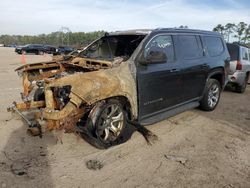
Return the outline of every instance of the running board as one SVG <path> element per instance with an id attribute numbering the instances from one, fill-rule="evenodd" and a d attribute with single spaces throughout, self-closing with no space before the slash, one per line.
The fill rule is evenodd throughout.
<path id="1" fill-rule="evenodd" d="M 141 125 L 148 125 L 153 124 L 159 122 L 168 118 L 176 115 L 185 111 L 198 107 L 200 105 L 198 101 L 193 101 L 195 102 L 190 102 L 188 103 L 174 108 L 152 116 L 142 119 L 140 122 Z"/>

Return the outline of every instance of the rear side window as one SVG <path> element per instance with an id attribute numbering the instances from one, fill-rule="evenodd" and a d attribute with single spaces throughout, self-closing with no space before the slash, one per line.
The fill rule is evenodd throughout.
<path id="1" fill-rule="evenodd" d="M 186 59 L 194 59 L 199 58 L 203 56 L 203 52 L 201 42 L 199 37 L 198 36 L 190 35 L 182 35 L 178 36 L 180 48 L 181 53 L 183 58 Z"/>
<path id="2" fill-rule="evenodd" d="M 239 60 L 239 46 L 234 44 L 227 44 L 227 46 L 230 56 L 231 61 L 234 61 Z"/>
<path id="3" fill-rule="evenodd" d="M 242 48 L 242 59 L 245 60 L 249 60 L 248 53 L 248 49 L 244 48 Z"/>
<path id="4" fill-rule="evenodd" d="M 162 51 L 166 54 L 168 63 L 169 62 L 173 62 L 174 60 L 174 50 L 172 37 L 169 35 L 159 35 L 155 37 L 146 45 L 144 53 L 144 57 L 146 57 L 150 51 Z"/>
<path id="5" fill-rule="evenodd" d="M 221 54 L 224 50 L 222 39 L 218 37 L 215 37 L 205 36 L 204 39 L 207 47 L 208 53 L 211 56 L 217 56 Z"/>

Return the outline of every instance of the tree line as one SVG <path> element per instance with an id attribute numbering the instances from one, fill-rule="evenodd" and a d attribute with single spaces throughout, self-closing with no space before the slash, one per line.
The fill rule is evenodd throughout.
<path id="1" fill-rule="evenodd" d="M 88 44 L 94 40 L 104 35 L 106 31 L 96 31 L 92 32 L 66 32 L 68 33 L 60 32 L 55 32 L 48 34 L 42 34 L 33 36 L 29 35 L 1 35 L 0 38 L 0 43 L 6 45 L 10 45 L 15 44 L 15 45 L 36 44 L 47 44 L 57 46 L 62 45 L 66 45 L 76 47 L 80 47 L 84 46 Z"/>
<path id="2" fill-rule="evenodd" d="M 0 44 L 10 45 L 15 44 L 15 45 L 36 44 L 48 44 L 57 46 L 62 45 L 67 45 L 79 48 L 88 44 L 92 41 L 104 35 L 106 31 L 83 32 L 68 32 L 66 33 L 58 31 L 59 32 L 53 32 L 49 34 L 42 34 L 33 36 L 29 35 L 0 35 Z M 233 23 L 228 23 L 224 25 L 219 24 L 212 30 L 222 34 L 227 42 L 236 42 L 250 46 L 250 24 L 245 23 L 241 22 L 237 24 Z M 189 28 L 186 26 L 181 26 L 178 28 Z"/>
<path id="3" fill-rule="evenodd" d="M 224 25 L 220 24 L 219 24 L 212 30 L 218 32 L 223 35 L 225 40 L 228 42 L 237 42 L 241 44 L 248 44 L 249 46 L 250 40 L 250 24 L 248 24 L 244 22 L 239 22 L 238 24 L 232 23 L 228 23 Z"/>

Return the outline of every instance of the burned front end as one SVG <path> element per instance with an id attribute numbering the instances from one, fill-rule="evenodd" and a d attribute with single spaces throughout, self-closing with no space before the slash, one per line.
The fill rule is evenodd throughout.
<path id="1" fill-rule="evenodd" d="M 130 58 L 145 36 L 145 34 L 131 34 L 127 35 L 123 35 L 105 36 L 94 42 L 90 45 L 82 52 L 76 56 L 69 56 L 48 62 L 44 62 L 24 65 L 16 69 L 18 75 L 22 77 L 23 88 L 23 92 L 21 93 L 22 103 L 15 102 L 7 110 L 16 112 L 26 121 L 29 126 L 28 132 L 34 135 L 41 135 L 46 131 L 63 129 L 69 132 L 73 130 L 77 123 L 87 114 L 94 114 L 93 110 L 97 108 L 99 104 L 108 99 L 115 97 L 127 102 L 129 107 L 130 117 L 136 119 L 137 115 L 137 98 L 135 77 L 132 72 L 133 62 Z M 32 118 L 30 118 L 29 114 L 32 114 Z"/>
<path id="2" fill-rule="evenodd" d="M 72 91 L 72 86 L 76 91 L 80 87 L 84 87 L 84 79 L 80 80 L 84 74 L 97 71 L 101 69 L 110 69 L 112 66 L 112 61 L 96 60 L 85 58 L 79 58 L 81 57 L 59 62 L 54 61 L 41 63 L 29 64 L 20 67 L 16 69 L 23 82 L 23 92 L 21 93 L 22 103 L 13 102 L 13 105 L 8 108 L 8 111 L 15 111 L 26 121 L 30 128 L 29 131 L 32 131 L 32 134 L 39 133 L 39 130 L 42 131 L 57 129 L 71 129 L 84 113 L 86 106 L 84 106 L 85 102 L 81 97 Z M 33 113 L 33 118 L 29 119 L 27 113 Z"/>

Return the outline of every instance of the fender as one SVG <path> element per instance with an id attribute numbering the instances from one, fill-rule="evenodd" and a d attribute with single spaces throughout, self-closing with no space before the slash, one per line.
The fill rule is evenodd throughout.
<path id="1" fill-rule="evenodd" d="M 224 68 L 222 67 L 214 69 L 213 69 L 209 72 L 207 77 L 205 86 L 203 90 L 202 95 L 200 98 L 201 99 L 203 98 L 207 85 L 208 81 L 210 78 L 214 78 L 218 75 L 221 76 L 221 80 L 218 80 L 220 83 L 222 87 L 222 91 L 224 89 L 225 85 L 225 77 Z"/>
<path id="2" fill-rule="evenodd" d="M 91 105 L 99 101 L 104 100 L 109 98 L 122 96 L 126 98 L 129 102 L 131 107 L 131 112 L 134 120 L 138 117 L 137 96 L 136 84 L 131 72 L 129 66 L 128 62 L 123 62 L 119 67 L 115 67 L 111 69 L 105 69 L 90 72 L 82 74 L 81 73 L 72 75 L 54 80 L 46 84 L 45 88 L 55 87 L 60 86 L 71 85 L 71 92 L 81 98 L 83 104 Z"/>

